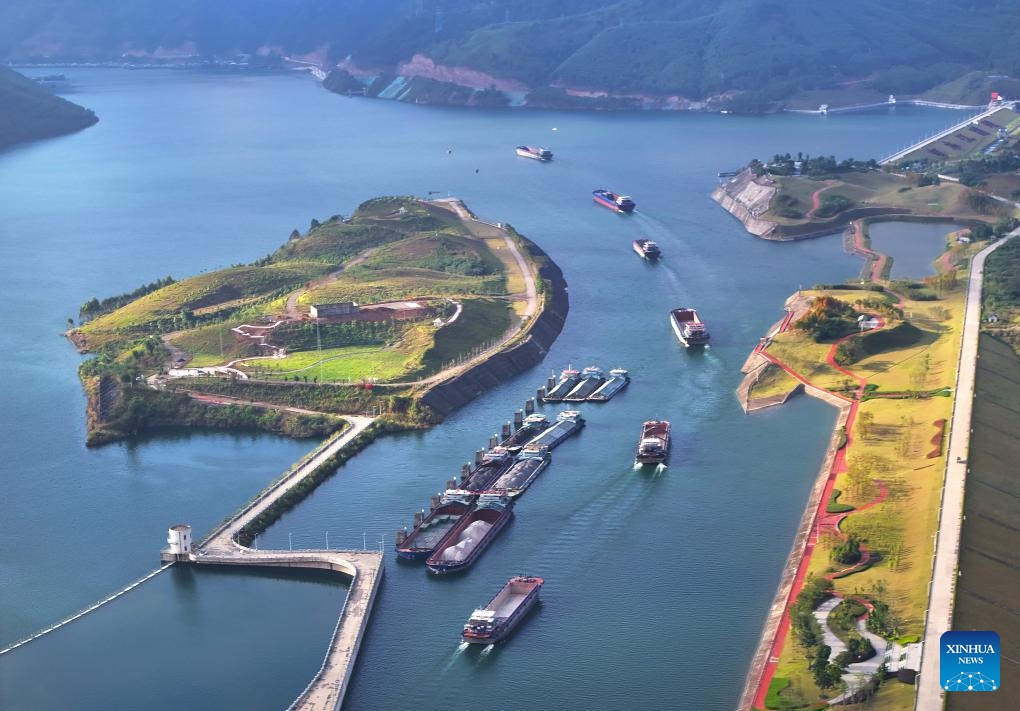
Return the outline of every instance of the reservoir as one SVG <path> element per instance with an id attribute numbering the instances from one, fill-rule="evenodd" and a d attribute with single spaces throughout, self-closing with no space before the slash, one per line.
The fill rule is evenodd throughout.
<path id="1" fill-rule="evenodd" d="M 90 604 L 156 567 L 168 525 L 188 521 L 201 536 L 315 445 L 248 433 L 167 433 L 93 450 L 84 448 L 83 396 L 75 371 L 80 358 L 60 335 L 85 300 L 129 291 L 146 282 L 257 260 L 314 219 L 349 213 L 363 200 L 384 194 L 456 195 L 483 218 L 510 223 L 550 253 L 568 280 L 571 308 L 565 329 L 542 365 L 487 393 L 431 431 L 386 438 L 366 450 L 258 540 L 261 547 L 363 547 L 392 546 L 393 536 L 555 369 L 593 364 L 630 370 L 632 385 L 606 405 L 582 404 L 588 427 L 556 450 L 553 463 L 516 507 L 515 519 L 467 575 L 447 581 L 390 559 L 345 709 L 463 708 L 466 697 L 568 711 L 601 707 L 732 709 L 836 415 L 835 410 L 808 398 L 747 418 L 733 396 L 745 357 L 798 286 L 853 278 L 861 263 L 843 252 L 839 236 L 783 245 L 756 240 L 708 197 L 720 172 L 781 152 L 874 157 L 960 118 L 956 113 L 902 107 L 870 114 L 763 117 L 466 110 L 337 97 L 307 79 L 276 75 L 66 68 L 75 101 L 95 110 L 101 123 L 79 134 L 22 146 L 0 155 L 0 254 L 6 327 L 1 330 L 4 465 L 0 528 L 0 644 L 6 644 Z M 301 691 L 320 663 L 345 591 L 334 579 L 172 569 L 97 612 L 0 659 L 4 709 L 282 709 Z M 508 642 L 489 652 L 459 649 L 460 626 L 511 576 L 521 572 L 545 577 L 541 605 Z M 674 423 L 671 466 L 657 476 L 631 468 L 642 421 L 655 417 Z M 668 311 L 679 306 L 695 306 L 714 334 L 709 350 L 685 350 L 669 331 Z M 615 215 L 590 200 L 596 187 L 632 195 L 638 207 L 632 216 Z M 548 145 L 557 157 L 548 165 L 514 156 L 514 145 Z M 665 256 L 649 265 L 630 250 L 638 237 L 656 240 Z"/>
<path id="2" fill-rule="evenodd" d="M 893 260 L 890 275 L 891 279 L 917 279 L 936 274 L 935 259 L 945 250 L 949 233 L 960 229 L 964 226 L 945 221 L 933 222 L 888 221 L 872 223 L 867 228 L 873 250 L 889 255 Z"/>

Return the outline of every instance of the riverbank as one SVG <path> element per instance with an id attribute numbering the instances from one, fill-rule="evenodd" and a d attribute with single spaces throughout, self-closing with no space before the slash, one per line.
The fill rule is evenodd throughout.
<path id="1" fill-rule="evenodd" d="M 875 619 L 870 622 L 867 610 L 858 624 L 894 642 L 920 634 L 927 600 L 928 570 L 922 563 L 930 553 L 931 533 L 937 526 L 942 479 L 927 474 L 946 462 L 943 425 L 953 411 L 952 400 L 936 387 L 955 371 L 961 337 L 956 321 L 963 316 L 963 294 L 958 290 L 943 296 L 939 305 L 859 288 L 801 292 L 787 300 L 787 315 L 756 346 L 744 368 L 748 374 L 737 393 L 746 412 L 778 403 L 786 398 L 770 394 L 756 399 L 753 392 L 765 369 L 780 369 L 799 388 L 838 407 L 840 413 L 761 636 L 738 707 L 742 709 L 775 708 L 766 704 L 766 695 L 788 704 L 810 704 L 848 692 L 852 696 L 879 693 L 880 709 L 905 709 L 911 700 L 899 688 L 862 685 L 853 664 L 827 676 L 837 682 L 821 689 L 805 670 L 801 655 L 816 653 L 804 645 L 800 619 L 792 613 L 800 592 L 813 580 L 825 579 L 830 596 L 861 595 Z M 819 299 L 844 300 L 877 322 L 872 331 L 857 332 L 856 324 L 848 320 L 848 336 L 816 344 L 800 333 L 816 314 Z M 830 562 L 834 551 L 848 540 L 861 549 L 856 559 Z M 898 658 L 885 660 L 901 669 L 907 664 Z M 935 437 L 930 437 L 932 416 L 939 427 Z M 848 368 L 845 353 L 856 353 Z M 837 490 L 841 494 L 837 508 L 833 503 Z M 774 689 L 772 679 L 783 679 Z"/>

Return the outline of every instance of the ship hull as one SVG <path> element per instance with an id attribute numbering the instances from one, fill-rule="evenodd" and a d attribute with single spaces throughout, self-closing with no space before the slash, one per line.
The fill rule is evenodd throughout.
<path id="1" fill-rule="evenodd" d="M 442 553 L 457 540 L 460 534 L 465 528 L 476 520 L 485 520 L 475 517 L 480 515 L 481 508 L 477 509 L 462 520 L 460 524 L 450 531 L 436 547 L 436 552 L 426 560 L 427 569 L 433 574 L 442 575 L 457 573 L 467 570 L 498 535 L 511 519 L 513 514 L 511 505 L 507 505 L 491 522 L 491 526 L 475 544 L 468 555 L 462 560 L 442 560 Z"/>
<path id="2" fill-rule="evenodd" d="M 649 261 L 657 261 L 661 256 L 661 252 L 656 245 L 654 249 L 646 247 L 651 242 L 648 240 L 633 240 L 633 250 L 641 257 Z"/>
<path id="3" fill-rule="evenodd" d="M 669 320 L 673 331 L 679 342 L 686 347 L 702 345 L 706 345 L 710 337 L 707 330 L 697 333 L 688 333 L 684 327 L 684 324 L 691 320 L 703 325 L 696 313 L 693 309 L 675 309 L 670 314 Z M 678 316 L 679 311 L 682 315 L 688 313 L 693 314 L 693 318 L 686 321 L 682 320 L 682 316 Z"/>
<path id="4" fill-rule="evenodd" d="M 429 512 L 421 524 L 413 529 L 404 541 L 395 547 L 397 555 L 400 559 L 412 561 L 421 561 L 426 559 L 435 552 L 436 548 L 449 532 L 457 526 L 460 522 L 473 509 L 472 505 L 459 502 L 452 502 L 441 506 Z"/>
<path id="5" fill-rule="evenodd" d="M 621 207 L 614 202 L 598 195 L 593 195 L 593 201 L 615 212 L 623 214 L 628 214 L 634 210 L 634 206 Z"/>
<path id="6" fill-rule="evenodd" d="M 668 421 L 652 420 L 644 423 L 635 456 L 635 462 L 642 465 L 649 464 L 663 464 L 669 457 L 671 425 Z"/>

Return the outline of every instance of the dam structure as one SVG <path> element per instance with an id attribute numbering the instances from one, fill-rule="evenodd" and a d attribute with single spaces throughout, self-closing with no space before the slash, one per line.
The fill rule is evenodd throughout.
<path id="1" fill-rule="evenodd" d="M 192 544 L 190 525 L 180 524 L 170 527 L 167 540 L 169 546 L 160 552 L 163 563 L 174 563 L 329 570 L 350 577 L 351 584 L 322 663 L 307 686 L 287 709 L 297 711 L 332 711 L 341 708 L 384 572 L 382 551 L 360 550 L 259 550 L 242 545 L 236 540 L 242 529 L 282 496 L 321 466 L 334 454 L 367 428 L 374 419 L 369 417 L 344 416 L 351 426 L 325 441 L 239 511 L 198 543 Z"/>

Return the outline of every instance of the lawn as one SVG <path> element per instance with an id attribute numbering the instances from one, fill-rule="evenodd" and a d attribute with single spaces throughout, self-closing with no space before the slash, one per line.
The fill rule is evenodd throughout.
<path id="1" fill-rule="evenodd" d="M 364 380 L 393 381 L 398 380 L 408 372 L 408 354 L 397 350 L 370 346 L 356 346 L 347 348 L 325 349 L 321 351 L 309 351 L 292 354 L 280 359 L 264 359 L 247 361 L 237 365 L 242 369 L 260 378 L 292 380 L 296 377 L 309 382 L 359 382 Z"/>
<path id="2" fill-rule="evenodd" d="M 749 394 L 750 399 L 778 396 L 787 394 L 800 383 L 780 367 L 770 364 L 761 376 L 750 389 Z"/>

